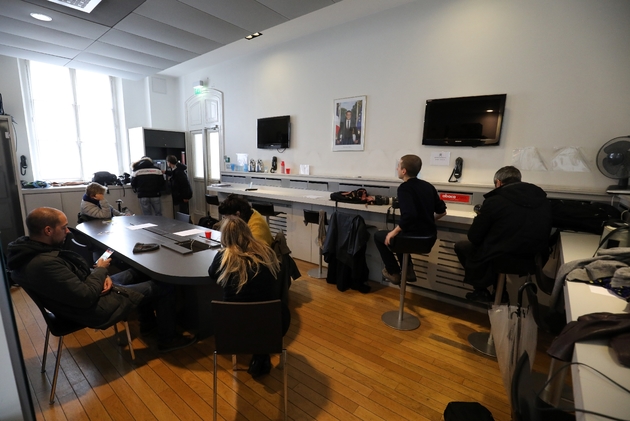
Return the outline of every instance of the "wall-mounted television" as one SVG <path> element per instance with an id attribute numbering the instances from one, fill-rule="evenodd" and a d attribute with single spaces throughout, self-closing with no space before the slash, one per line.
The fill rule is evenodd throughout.
<path id="1" fill-rule="evenodd" d="M 262 149 L 280 149 L 289 148 L 290 144 L 290 136 L 291 132 L 290 119 L 290 115 L 282 116 L 262 118 L 257 120 L 257 148 Z"/>
<path id="2" fill-rule="evenodd" d="M 422 140 L 422 145 L 461 146 L 482 146 L 499 144 L 506 99 L 506 94 L 437 99 L 426 100 L 424 124 Z"/>

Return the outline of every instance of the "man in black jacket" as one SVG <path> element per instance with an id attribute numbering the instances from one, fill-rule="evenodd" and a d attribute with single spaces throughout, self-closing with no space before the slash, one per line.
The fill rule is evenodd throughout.
<path id="1" fill-rule="evenodd" d="M 468 240 L 455 243 L 455 251 L 465 270 L 464 282 L 474 286 L 474 291 L 465 296 L 471 300 L 489 302 L 494 299 L 487 288 L 498 279 L 491 266 L 492 260 L 501 256 L 533 258 L 537 253 L 547 253 L 549 237 L 552 225 L 551 207 L 544 191 L 539 187 L 529 183 L 521 182 L 521 172 L 513 166 L 507 166 L 498 170 L 494 176 L 495 189 L 484 195 L 484 201 L 468 232 Z"/>
<path id="2" fill-rule="evenodd" d="M 166 352 L 192 344 L 195 340 L 175 333 L 174 304 L 171 299 L 173 295 L 167 286 L 151 281 L 141 282 L 141 275 L 132 269 L 110 276 L 107 270 L 112 259 L 99 259 L 93 267 L 78 254 L 63 248 L 68 232 L 68 221 L 66 215 L 57 209 L 43 207 L 31 211 L 25 219 L 30 236 L 22 236 L 8 245 L 7 265 L 12 275 L 12 279 L 29 292 L 38 296 L 46 308 L 58 316 L 96 329 L 124 319 L 138 304 L 141 331 L 146 332 L 157 326 L 159 352 Z"/>
<path id="3" fill-rule="evenodd" d="M 169 155 L 166 159 L 168 168 L 166 174 L 171 187 L 171 191 L 173 204 L 179 212 L 189 214 L 189 201 L 192 197 L 192 189 L 188 177 L 187 171 L 187 166 L 178 161 L 174 155 Z"/>
<path id="4" fill-rule="evenodd" d="M 161 170 L 155 166 L 151 158 L 145 156 L 141 159 L 132 165 L 131 186 L 138 196 L 143 215 L 151 215 L 162 216 L 161 201 L 160 197 L 165 181 L 164 176 Z"/>

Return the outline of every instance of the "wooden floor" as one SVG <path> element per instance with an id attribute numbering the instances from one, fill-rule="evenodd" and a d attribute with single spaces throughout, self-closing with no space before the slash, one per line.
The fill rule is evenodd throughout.
<path id="1" fill-rule="evenodd" d="M 305 275 L 293 283 L 290 292 L 292 323 L 285 340 L 289 356 L 289 420 L 441 420 L 444 408 L 451 401 L 478 401 L 490 409 L 496 421 L 508 421 L 510 410 L 496 360 L 484 356 L 470 349 L 466 338 L 472 331 L 489 329 L 488 315 L 408 293 L 406 310 L 420 317 L 421 328 L 411 331 L 398 331 L 387 326 L 380 319 L 384 312 L 398 309 L 399 289 L 372 283 L 373 293 L 364 295 L 354 291 L 339 292 L 335 286 Z M 153 343 L 140 337 L 137 323 L 130 323 L 137 362 L 132 364 L 128 349 L 116 346 L 112 329 L 101 331 L 86 329 L 66 337 L 57 390 L 55 405 L 48 403 L 55 357 L 49 352 L 46 374 L 40 373 L 45 327 L 41 314 L 21 289 L 14 287 L 11 291 L 26 366 L 38 420 L 212 420 L 212 337 L 193 346 L 164 355 L 157 353 Z M 219 420 L 257 420 L 282 419 L 282 371 L 276 368 L 260 381 L 255 381 L 245 372 L 232 373 L 229 358 L 221 358 L 219 374 Z M 536 358 L 535 371 L 546 372 L 549 358 L 539 351 Z M 538 350 L 548 348 L 550 338 L 540 335 Z M 300 271 L 304 274 L 315 265 L 297 261 Z M 56 351 L 57 339 L 52 337 L 50 349 Z M 276 367 L 279 361 L 276 356 L 272 361 Z M 249 362 L 245 356 L 238 361 Z"/>

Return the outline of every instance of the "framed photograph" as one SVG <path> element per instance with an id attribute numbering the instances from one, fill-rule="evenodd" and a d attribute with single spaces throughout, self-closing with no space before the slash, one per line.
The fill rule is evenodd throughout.
<path id="1" fill-rule="evenodd" d="M 333 145 L 332 151 L 360 151 L 364 150 L 366 119 L 365 120 L 366 100 L 366 96 L 357 96 L 359 97 L 346 98 L 334 100 Z"/>

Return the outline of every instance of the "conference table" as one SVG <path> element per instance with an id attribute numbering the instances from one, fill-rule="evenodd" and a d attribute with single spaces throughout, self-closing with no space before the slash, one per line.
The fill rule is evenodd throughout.
<path id="1" fill-rule="evenodd" d="M 95 220 L 78 224 L 77 229 L 90 238 L 93 244 L 102 249 L 110 248 L 114 251 L 112 258 L 117 259 L 157 281 L 178 285 L 183 293 L 183 322 L 187 328 L 193 329 L 201 339 L 212 335 L 210 304 L 211 300 L 220 300 L 223 296 L 223 289 L 209 279 L 208 269 L 220 247 L 220 232 L 211 230 L 185 222 L 160 216 L 121 216 L 106 220 Z M 150 243 L 160 245 L 157 250 L 139 253 L 132 251 L 137 243 Z M 206 238 L 205 232 L 210 232 L 211 239 Z"/>
<path id="2" fill-rule="evenodd" d="M 630 368 L 620 364 L 605 339 L 576 342 L 574 350 L 573 362 L 578 362 L 586 365 L 575 365 L 571 366 L 575 407 L 621 419 L 630 419 L 630 400 L 627 393 L 593 370 L 596 369 L 624 387 L 630 388 Z M 566 282 L 564 286 L 567 322 L 574 321 L 580 316 L 597 312 L 626 313 L 630 312 L 630 304 L 602 287 L 578 282 Z M 591 234 L 568 232 L 561 232 L 562 263 L 591 257 L 598 247 L 600 236 Z M 601 421 L 609 419 L 592 413 L 576 412 L 577 421 Z"/>

